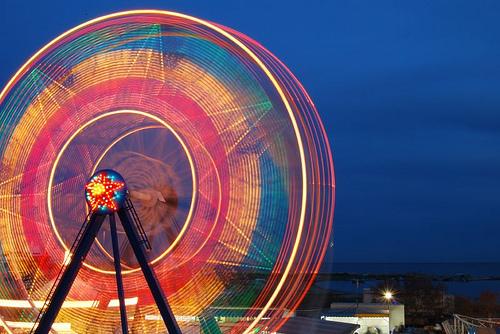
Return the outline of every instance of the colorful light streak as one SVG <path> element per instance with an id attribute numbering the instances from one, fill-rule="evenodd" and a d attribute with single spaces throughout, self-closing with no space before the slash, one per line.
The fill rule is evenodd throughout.
<path id="1" fill-rule="evenodd" d="M 36 317 L 36 303 L 43 300 L 68 251 L 58 229 L 59 224 L 76 224 L 63 221 L 67 212 L 85 217 L 80 191 L 113 145 L 128 134 L 151 126 L 151 120 L 172 131 L 188 156 L 193 190 L 188 215 L 175 244 L 152 262 L 175 313 L 190 317 L 199 315 L 215 306 L 237 308 L 243 318 L 253 319 L 250 323 L 243 321 L 233 328 L 233 333 L 250 333 L 258 325 L 275 332 L 283 323 L 282 310 L 295 310 L 311 285 L 330 242 L 334 200 L 334 180 L 333 163 L 327 136 L 313 103 L 300 83 L 280 61 L 258 43 L 231 29 L 186 15 L 164 11 L 144 10 L 113 14 L 90 21 L 68 31 L 41 49 L 14 75 L 0 95 L 0 255 L 7 266 L 1 288 L 7 300 L 27 300 L 31 308 L 23 309 L 22 317 Z M 92 326 L 108 332 L 113 332 L 118 313 L 115 307 L 107 308 L 116 297 L 111 260 L 96 247 L 90 254 L 71 292 L 68 302 L 97 301 L 98 307 L 64 308 L 59 316 L 76 332 L 92 331 Z M 142 332 L 157 333 L 157 323 L 145 320 L 140 314 L 157 314 L 140 271 L 124 271 L 126 295 L 141 296 L 134 307 L 138 313 L 134 321 Z M 0 306 L 0 318 L 10 325 L 19 322 L 21 314 L 17 308 Z M 261 286 L 240 279 L 249 271 L 259 272 L 265 283 Z M 85 142 L 80 139 L 83 131 L 95 131 L 95 142 Z M 97 186 L 90 189 L 90 195 L 101 196 Z"/>
<path id="2" fill-rule="evenodd" d="M 24 308 L 28 309 L 34 306 L 39 309 L 42 308 L 45 301 L 15 300 L 0 299 L 0 308 Z M 98 307 L 99 301 L 95 300 L 93 301 L 65 301 L 62 306 L 62 308 L 93 308 Z"/>

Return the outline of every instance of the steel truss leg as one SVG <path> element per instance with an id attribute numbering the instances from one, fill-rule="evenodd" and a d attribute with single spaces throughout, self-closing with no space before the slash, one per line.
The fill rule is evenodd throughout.
<path id="1" fill-rule="evenodd" d="M 106 216 L 93 214 L 90 218 L 80 240 L 77 245 L 70 261 L 62 275 L 58 284 L 55 289 L 49 305 L 47 309 L 44 313 L 34 333 L 37 334 L 48 334 L 64 301 L 65 300 L 83 262 L 90 249 L 95 238 Z"/>
<path id="2" fill-rule="evenodd" d="M 119 300 L 120 311 L 122 332 L 124 334 L 128 334 L 128 327 L 126 311 L 125 300 L 122 277 L 120 255 L 118 241 L 118 237 L 117 233 L 115 217 L 113 212 L 110 216 L 110 223 L 113 252 L 115 271 L 116 277 L 117 289 Z"/>
<path id="3" fill-rule="evenodd" d="M 124 209 L 119 209 L 118 214 L 120 219 L 133 250 L 142 270 L 144 276 L 166 326 L 170 334 L 181 334 L 180 329 L 175 319 L 174 315 L 167 302 L 167 300 L 159 284 L 155 274 L 148 262 L 137 231 L 129 214 L 129 212 Z"/>

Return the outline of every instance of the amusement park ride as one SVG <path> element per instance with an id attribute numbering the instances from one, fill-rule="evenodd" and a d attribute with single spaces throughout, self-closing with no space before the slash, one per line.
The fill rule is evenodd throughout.
<path id="1" fill-rule="evenodd" d="M 329 140 L 313 101 L 297 78 L 276 56 L 248 36 L 222 25 L 180 13 L 156 10 L 136 10 L 107 15 L 84 23 L 60 35 L 34 54 L 9 80 L 0 95 L 0 330 L 9 333 L 27 332 L 104 333 L 123 332 L 157 334 L 166 332 L 242 333 L 277 332 L 302 301 L 315 279 L 331 243 L 335 194 L 335 178 Z M 216 331 L 202 329 L 217 324 Z M 81 197 L 85 187 L 86 202 Z"/>
<path id="2" fill-rule="evenodd" d="M 121 269 L 120 253 L 119 248 L 115 214 L 117 214 L 136 257 L 165 324 L 170 334 L 180 334 L 181 332 L 166 298 L 153 270 L 150 266 L 145 249 L 151 249 L 148 239 L 135 209 L 130 199 L 125 181 L 120 174 L 112 170 L 102 170 L 95 173 L 85 186 L 85 194 L 90 212 L 74 243 L 74 248 L 70 253 L 70 261 L 54 283 L 53 291 L 49 295 L 39 314 L 39 322 L 35 320 L 34 334 L 48 334 L 56 318 L 82 265 L 104 221 L 108 218 L 109 220 L 113 249 L 113 253 L 120 310 L 122 333 L 128 333 L 125 299 Z"/>

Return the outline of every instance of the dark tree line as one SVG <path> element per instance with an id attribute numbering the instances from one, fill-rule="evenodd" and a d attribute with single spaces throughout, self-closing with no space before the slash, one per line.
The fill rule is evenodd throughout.
<path id="1" fill-rule="evenodd" d="M 442 322 L 454 314 L 460 314 L 473 317 L 486 318 L 500 318 L 500 307 L 497 294 L 487 291 L 483 292 L 478 298 L 469 298 L 461 296 L 455 296 L 447 294 L 447 290 L 445 285 L 441 283 L 437 283 L 427 278 L 416 277 L 413 279 L 408 279 L 402 282 L 386 282 L 378 288 L 382 290 L 386 288 L 392 289 L 397 292 L 395 298 L 397 302 L 405 305 L 405 321 L 407 326 L 421 327 Z"/>

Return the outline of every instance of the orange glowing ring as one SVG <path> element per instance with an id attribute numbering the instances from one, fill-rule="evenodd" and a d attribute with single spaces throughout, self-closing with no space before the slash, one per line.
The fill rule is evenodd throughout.
<path id="1" fill-rule="evenodd" d="M 118 110 L 101 114 L 97 117 L 90 120 L 78 128 L 63 146 L 58 153 L 51 170 L 47 195 L 47 204 L 50 221 L 55 234 L 62 247 L 64 248 L 65 252 L 69 252 L 69 249 L 61 236 L 55 223 L 54 216 L 52 210 L 52 192 L 54 176 L 59 162 L 69 144 L 87 127 L 103 118 L 115 115 L 129 114 L 142 116 L 150 118 L 172 132 L 181 145 L 189 161 L 191 174 L 193 185 L 196 185 L 196 173 L 192 158 L 185 143 L 172 127 L 156 116 L 143 112 L 132 110 Z M 154 264 L 159 261 L 169 253 L 178 243 L 186 231 L 193 214 L 195 199 L 196 201 L 196 187 L 192 192 L 191 204 L 189 209 L 189 213 L 181 231 L 175 240 L 162 254 L 151 261 Z M 145 128 L 141 128 L 127 132 L 120 136 L 110 143 L 95 162 L 91 171 L 92 176 L 96 171 L 97 167 L 108 151 L 119 141 L 135 131 L 139 131 Z M 90 265 L 84 261 L 83 265 L 93 270 L 106 274 L 115 274 L 115 270 L 103 270 L 95 266 Z M 140 271 L 140 268 L 122 270 L 122 274 L 126 274 Z M 96 243 L 101 247 L 99 242 L 96 239 Z"/>
<path id="2" fill-rule="evenodd" d="M 0 307 L 0 317 L 8 328 L 22 314 L 25 319 L 37 317 L 36 307 L 45 297 L 62 263 L 66 263 L 70 255 L 65 244 L 74 234 L 72 228 L 85 214 L 85 203 L 76 194 L 112 150 L 115 160 L 130 167 L 130 174 L 164 171 L 157 183 L 175 195 L 174 209 L 161 213 L 183 218 L 169 246 L 151 262 L 182 328 L 209 314 L 217 317 L 220 307 L 233 310 L 239 320 L 230 326 L 229 332 L 247 334 L 259 327 L 271 332 L 278 330 L 286 320 L 286 313 L 296 309 L 312 284 L 331 241 L 335 190 L 333 163 L 328 137 L 313 103 L 302 85 L 276 57 L 255 41 L 227 27 L 179 13 L 154 10 L 137 10 L 103 16 L 73 28 L 47 44 L 21 67 L 0 94 L 0 219 L 3 223 L 0 233 L 1 260 L 8 264 L 5 292 L 8 307 Z M 61 317 L 74 332 L 115 331 L 118 312 L 112 262 L 101 244 L 92 248 L 68 297 L 70 304 L 62 310 Z M 140 272 L 124 266 L 126 293 L 139 315 L 133 322 L 146 333 L 161 333 L 155 306 Z M 153 134 L 158 124 L 170 131 L 182 148 L 165 149 Z M 245 282 L 250 270 L 263 280 Z M 174 226 L 151 223 L 155 227 L 166 231 Z M 146 129 L 136 144 L 130 139 L 142 132 Z M 34 277 L 28 289 L 25 277 Z M 139 171 L 134 171 L 136 160 L 141 162 Z M 135 153 L 138 147 L 144 150 L 143 156 Z"/>

